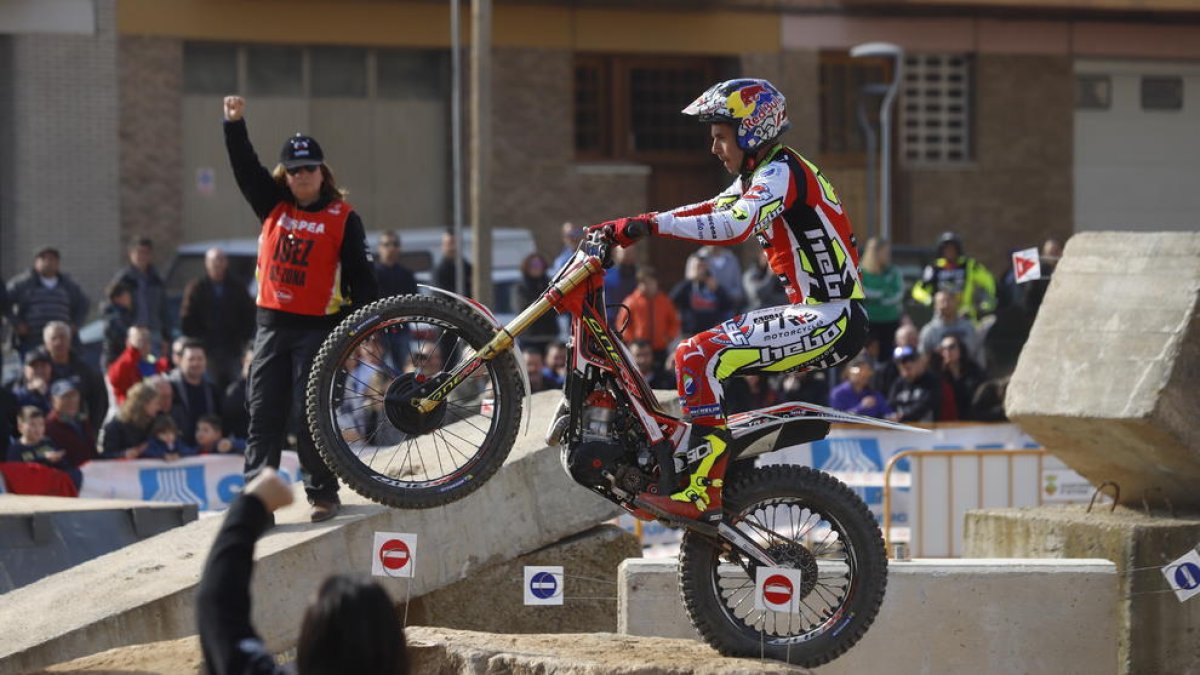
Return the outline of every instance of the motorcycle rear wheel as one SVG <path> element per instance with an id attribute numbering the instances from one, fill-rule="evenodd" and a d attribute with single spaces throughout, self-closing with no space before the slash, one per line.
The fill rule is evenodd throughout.
<path id="1" fill-rule="evenodd" d="M 887 561 L 882 537 L 875 520 L 858 495 L 832 476 L 806 467 L 774 465 L 738 473 L 724 489 L 725 509 L 734 526 L 769 552 L 780 566 L 801 569 L 799 614 L 754 609 L 755 575 L 760 564 L 739 553 L 724 554 L 711 540 L 691 531 L 685 532 L 680 549 L 679 576 L 681 594 L 691 621 L 705 641 L 725 656 L 765 657 L 813 668 L 833 660 L 858 642 L 872 623 L 883 600 L 887 582 Z"/>
<path id="2" fill-rule="evenodd" d="M 439 296 L 408 295 L 385 298 L 364 307 L 343 320 L 325 340 L 313 364 L 306 390 L 307 421 L 320 454 L 337 476 L 356 492 L 377 503 L 400 508 L 427 508 L 454 502 L 477 489 L 500 468 L 512 448 L 522 415 L 523 391 L 517 359 L 511 350 L 485 363 L 460 383 L 434 412 L 421 413 L 409 403 L 413 391 L 433 378 L 441 377 L 471 357 L 493 337 L 496 329 L 470 307 Z"/>

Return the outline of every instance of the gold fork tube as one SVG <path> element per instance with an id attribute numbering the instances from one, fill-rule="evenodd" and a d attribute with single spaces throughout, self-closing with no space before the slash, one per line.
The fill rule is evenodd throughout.
<path id="1" fill-rule="evenodd" d="M 489 361 L 510 348 L 515 338 L 521 334 L 537 320 L 553 307 L 551 302 L 544 293 L 540 298 L 514 318 L 508 325 L 501 329 L 491 341 L 479 350 L 478 357 L 485 361 Z M 555 287 L 561 295 L 565 295 L 569 293 L 600 269 L 599 259 L 593 256 L 587 259 L 584 264 L 563 278 Z"/>
<path id="2" fill-rule="evenodd" d="M 545 294 L 523 311 L 506 326 L 500 329 L 494 337 L 478 351 L 475 358 L 483 362 L 492 360 L 512 347 L 514 340 L 539 318 L 552 308 L 552 303 Z M 568 294 L 600 269 L 601 263 L 597 257 L 593 256 L 585 260 L 584 264 L 570 273 L 553 287 L 562 295 Z M 460 365 L 451 375 L 448 381 L 455 383 L 441 393 L 443 398 L 456 386 L 464 371 L 471 366 L 473 359 Z M 414 400 L 419 412 L 426 413 L 432 411 L 441 403 L 441 399 L 426 398 Z"/>

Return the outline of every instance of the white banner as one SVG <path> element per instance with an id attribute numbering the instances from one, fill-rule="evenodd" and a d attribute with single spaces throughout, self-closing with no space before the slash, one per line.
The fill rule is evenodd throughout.
<path id="1" fill-rule="evenodd" d="M 97 460 L 86 463 L 81 467 L 83 482 L 79 497 L 172 502 L 197 504 L 201 511 L 225 510 L 240 493 L 244 485 L 244 457 L 239 454 L 228 455 L 208 455 L 184 458 L 175 461 L 153 460 Z M 284 480 L 290 483 L 299 480 L 299 461 L 296 452 L 286 451 L 282 453 L 279 473 Z"/>

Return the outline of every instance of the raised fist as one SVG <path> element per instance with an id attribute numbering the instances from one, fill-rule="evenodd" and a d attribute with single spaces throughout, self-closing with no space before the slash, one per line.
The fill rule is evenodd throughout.
<path id="1" fill-rule="evenodd" d="M 245 105 L 245 99 L 239 96 L 226 96 L 224 99 L 224 117 L 226 121 L 236 121 L 242 118 Z"/>

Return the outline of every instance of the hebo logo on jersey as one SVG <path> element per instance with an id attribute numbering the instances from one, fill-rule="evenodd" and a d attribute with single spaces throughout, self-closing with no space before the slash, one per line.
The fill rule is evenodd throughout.
<path id="1" fill-rule="evenodd" d="M 805 363 L 826 351 L 843 333 L 848 322 L 848 317 L 844 314 L 839 319 L 824 329 L 803 337 L 793 344 L 777 347 L 762 347 L 759 358 L 764 363 L 773 363 L 764 370 L 777 371 L 783 371 Z"/>

